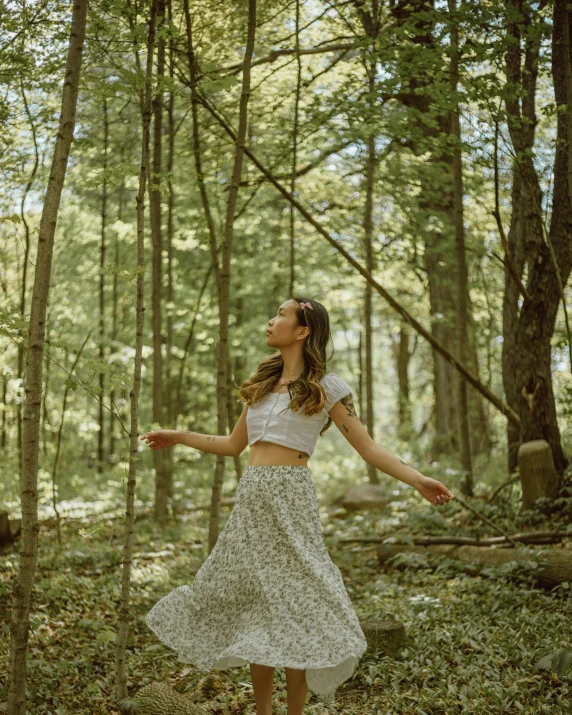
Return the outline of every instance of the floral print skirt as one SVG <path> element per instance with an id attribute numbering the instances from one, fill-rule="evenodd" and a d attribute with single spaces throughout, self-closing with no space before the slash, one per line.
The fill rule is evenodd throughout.
<path id="1" fill-rule="evenodd" d="M 179 662 L 195 664 L 199 670 L 223 669 L 253 663 L 276 667 L 304 669 L 308 686 L 323 703 L 335 704 L 335 689 L 351 676 L 367 644 L 338 567 L 331 560 L 323 539 L 316 492 L 308 466 L 257 466 L 247 465 L 239 482 L 235 505 L 213 549 L 195 576 L 192 586 L 183 585 L 159 600 L 145 617 L 146 624 L 165 645 L 177 651 Z"/>

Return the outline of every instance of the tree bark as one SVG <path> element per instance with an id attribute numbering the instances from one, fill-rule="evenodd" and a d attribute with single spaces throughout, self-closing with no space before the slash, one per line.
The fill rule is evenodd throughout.
<path id="1" fill-rule="evenodd" d="M 151 231 L 153 248 L 152 259 L 152 314 L 153 336 L 153 422 L 158 425 L 163 425 L 163 374 L 162 341 L 162 304 L 163 262 L 162 257 L 163 245 L 161 199 L 160 185 L 162 176 L 162 129 L 163 93 L 160 89 L 153 100 L 153 153 L 152 172 L 149 164 L 149 184 Z M 155 470 L 155 518 L 160 524 L 165 524 L 168 517 L 168 486 L 165 471 L 164 450 L 154 450 L 153 455 Z M 157 75 L 160 83 L 164 73 L 165 49 L 165 40 L 161 35 L 157 43 Z M 164 23 L 165 9 L 165 0 L 158 0 L 157 15 L 157 31 L 161 29 Z"/>
<path id="2" fill-rule="evenodd" d="M 379 8 L 377 0 L 371 0 L 371 7 L 360 0 L 355 3 L 365 33 L 371 43 L 364 50 L 362 61 L 367 75 L 368 95 L 366 102 L 366 123 L 373 127 L 376 105 L 375 83 L 376 69 L 376 42 L 379 29 Z M 365 257 L 366 270 L 373 275 L 375 268 L 373 250 L 373 200 L 376 162 L 375 133 L 370 128 L 367 134 L 364 172 L 365 184 L 365 195 L 363 225 L 363 250 Z M 365 426 L 370 437 L 374 439 L 375 426 L 374 403 L 372 306 L 372 287 L 366 280 L 364 288 L 365 378 Z M 368 483 L 379 484 L 378 471 L 372 464 L 367 463 Z"/>
<path id="3" fill-rule="evenodd" d="M 120 260 L 119 241 L 116 231 L 114 234 L 114 262 L 116 269 L 113 273 L 112 290 L 112 305 L 111 330 L 110 343 L 115 349 L 118 331 L 118 306 L 119 302 L 118 289 L 118 273 Z M 115 463 L 115 399 L 116 389 L 113 385 L 109 398 L 110 402 L 109 421 L 109 459 L 110 463 Z M 125 190 L 125 185 L 123 181 L 119 187 L 118 198 L 118 220 L 121 221 L 123 216 L 123 205 Z"/>
<path id="4" fill-rule="evenodd" d="M 395 348 L 396 364 L 396 369 L 398 380 L 398 432 L 400 439 L 407 442 L 413 437 L 412 420 L 412 414 L 409 390 L 409 376 L 408 372 L 410 359 L 411 355 L 409 346 L 410 340 L 410 333 L 408 323 L 402 320 L 400 323 L 400 328 Z"/>
<path id="5" fill-rule="evenodd" d="M 450 115 L 450 131 L 455 140 L 452 151 L 453 193 L 452 221 L 454 228 L 457 277 L 457 355 L 465 365 L 468 361 L 468 336 L 467 332 L 468 314 L 468 279 L 465 250 L 463 197 L 462 157 L 459 101 L 456 97 L 459 80 L 459 66 L 460 58 L 458 20 L 456 15 L 457 7 L 457 0 L 448 0 L 451 44 L 450 77 L 451 92 L 454 98 L 454 109 Z M 457 372 L 457 415 L 461 465 L 465 476 L 461 487 L 464 494 L 473 496 L 473 478 L 472 453 L 469 433 L 467 384 L 463 376 Z"/>
<path id="6" fill-rule="evenodd" d="M 538 201 L 540 190 L 531 159 L 527 154 L 532 151 L 536 126 L 535 101 L 539 48 L 531 33 L 525 43 L 525 63 L 523 69 L 521 59 L 522 29 L 517 21 L 518 7 L 522 7 L 522 0 L 507 4 L 512 20 L 507 21 L 507 34 L 512 40 L 507 49 L 506 60 L 507 81 L 509 85 L 523 85 L 527 95 L 522 100 L 515 97 L 508 97 L 505 101 L 508 125 L 512 143 L 526 165 L 521 171 L 513 164 L 511 199 L 512 212 L 507 239 L 508 253 L 505 265 L 505 287 L 503 299 L 503 325 L 502 366 L 503 386 L 508 404 L 516 411 L 520 411 L 516 373 L 517 335 L 518 329 L 520 288 L 510 271 L 515 270 L 517 279 L 523 279 L 527 250 L 532 248 L 541 241 L 541 230 L 531 193 L 535 192 Z M 509 473 L 513 473 L 517 466 L 517 454 L 520 441 L 520 428 L 507 423 L 508 465 Z M 530 14 L 526 18 L 530 23 Z"/>
<path id="7" fill-rule="evenodd" d="M 136 331 L 133 384 L 130 394 L 131 417 L 130 444 L 123 552 L 118 631 L 116 646 L 116 697 L 119 701 L 127 696 L 126 649 L 128 639 L 130 582 L 133 547 L 134 519 L 135 518 L 134 505 L 138 456 L 138 405 L 141 383 L 142 352 L 144 321 L 144 271 L 145 267 L 144 240 L 145 219 L 144 212 L 146 181 L 149 169 L 149 149 L 152 108 L 152 87 L 153 59 L 157 16 L 159 0 L 152 0 L 148 25 L 146 69 L 145 70 L 145 86 L 140 92 L 139 98 L 142 130 L 141 135 L 141 155 L 138 192 L 136 201 L 137 207 L 137 272 L 136 295 Z M 139 68 L 139 54 L 136 48 L 136 60 Z"/>
<path id="8" fill-rule="evenodd" d="M 25 202 L 34 182 L 39 166 L 39 151 L 36 130 L 28 104 L 23 84 L 21 88 L 23 102 L 34 144 L 34 164 L 23 194 L 20 206 L 20 215 L 24 228 L 24 249 L 22 271 L 22 277 L 20 297 L 20 315 L 24 320 L 26 309 L 27 276 L 30 248 L 30 228 L 25 216 Z M 22 464 L 22 401 L 17 399 L 16 404 L 17 436 L 17 445 L 19 464 Z M 19 380 L 23 379 L 24 372 L 25 348 L 22 340 L 18 344 L 16 379 Z M 19 392 L 22 392 L 20 387 Z"/>
<path id="9" fill-rule="evenodd" d="M 530 150 L 533 145 L 535 124 L 534 101 L 536 75 L 534 58 L 538 57 L 540 40 L 538 32 L 533 29 L 532 15 L 539 12 L 524 1 L 516 6 L 512 2 L 509 8 L 516 18 L 509 26 L 510 36 L 517 42 L 512 42 L 507 53 L 507 75 L 509 82 L 523 81 L 527 93 L 522 102 L 522 109 L 517 101 L 507 100 L 507 120 L 515 154 L 515 172 L 523 182 L 519 205 L 513 208 L 513 219 L 520 232 L 519 238 L 528 263 L 527 288 L 530 299 L 524 302 L 514 325 L 514 342 L 511 362 L 514 370 L 514 390 L 521 419 L 519 443 L 545 438 L 551 448 L 556 469 L 557 485 L 547 485 L 547 495 L 557 492 L 568 460 L 563 452 L 557 419 L 551 372 L 551 340 L 561 297 L 559 284 L 566 285 L 572 266 L 572 250 L 570 239 L 572 228 L 572 206 L 568 189 L 568 167 L 570 147 L 568 139 L 567 118 L 563 112 L 558 114 L 554 166 L 554 182 L 550 231 L 544 234 L 540 185 Z M 552 72 L 556 103 L 563 106 L 567 101 L 563 31 L 565 21 L 570 28 L 570 17 L 565 0 L 557 0 L 554 6 L 552 45 Z M 525 66 L 529 69 L 520 73 L 521 33 L 526 39 Z M 525 211 L 524 215 L 514 215 L 519 207 Z M 543 21 L 539 14 L 538 23 Z"/>
<path id="10" fill-rule="evenodd" d="M 104 130 L 103 147 L 103 183 L 101 199 L 101 228 L 100 253 L 99 300 L 99 358 L 102 364 L 105 356 L 105 277 L 103 269 L 105 265 L 106 247 L 108 183 L 107 178 L 107 162 L 109 139 L 109 124 L 107 98 L 103 97 L 103 126 Z M 104 443 L 105 425 L 104 404 L 105 376 L 104 371 L 99 371 L 99 380 L 98 425 L 99 425 L 97 451 L 97 473 L 102 474 L 104 467 Z"/>
<path id="11" fill-rule="evenodd" d="M 296 0 L 295 23 L 295 43 L 296 65 L 297 70 L 293 119 L 292 138 L 292 158 L 291 173 L 290 192 L 295 195 L 297 163 L 298 134 L 299 120 L 299 108 L 301 84 L 300 29 L 300 12 L 301 0 Z M 290 297 L 295 294 L 295 211 L 294 207 L 290 204 L 289 208 L 290 230 L 290 270 L 289 293 Z"/>
<path id="12" fill-rule="evenodd" d="M 8 685 L 8 715 L 26 715 L 26 658 L 29 628 L 29 613 L 37 559 L 38 516 L 37 498 L 38 455 L 44 343 L 46 314 L 50 282 L 55 232 L 60 202 L 75 125 L 78 90 L 87 15 L 87 0 L 74 0 L 62 95 L 61 111 L 46 194 L 40 222 L 28 337 L 23 424 L 21 486 L 22 527 L 18 568 L 14 585 L 11 622 Z"/>
<path id="13" fill-rule="evenodd" d="M 228 330 L 230 290 L 230 273 L 235 211 L 241 175 L 247 129 L 247 113 L 250 90 L 251 65 L 254 48 L 256 25 L 256 0 L 248 0 L 248 29 L 244 61 L 237 133 L 231 182 L 229 190 L 226 212 L 224 238 L 222 248 L 220 279 L 220 319 L 217 364 L 217 426 L 219 435 L 225 435 L 227 422 L 226 403 L 228 353 Z M 219 532 L 219 503 L 222 491 L 224 472 L 224 460 L 221 469 L 217 467 L 213 483 L 209 530 L 209 554 L 215 546 Z"/>
<path id="14" fill-rule="evenodd" d="M 174 94 L 171 88 L 168 93 L 167 116 L 167 139 L 168 143 L 167 168 L 168 201 L 167 208 L 167 265 L 166 320 L 165 393 L 165 424 L 167 429 L 175 429 L 174 414 L 174 401 L 173 397 L 174 383 L 172 363 L 173 341 L 173 314 L 174 304 L 173 269 L 173 241 L 174 229 L 173 225 L 174 209 L 174 185 L 172 179 L 174 156 L 175 127 L 174 120 Z M 173 450 L 167 449 L 164 453 L 163 471 L 167 496 L 171 500 L 172 512 L 175 518 L 173 479 L 174 473 Z M 173 38 L 169 36 L 169 76 L 172 82 L 174 76 L 174 47 Z M 172 22 L 172 0 L 167 0 L 169 26 Z"/>

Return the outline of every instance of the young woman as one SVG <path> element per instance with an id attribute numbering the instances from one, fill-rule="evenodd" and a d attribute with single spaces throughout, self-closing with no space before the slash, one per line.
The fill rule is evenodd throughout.
<path id="1" fill-rule="evenodd" d="M 230 437 L 166 430 L 151 431 L 140 437 L 154 450 L 181 444 L 210 453 L 236 456 L 250 444 L 249 462 L 240 480 L 234 507 L 211 553 L 196 574 L 192 587 L 183 585 L 159 600 L 146 616 L 146 623 L 162 642 L 178 652 L 179 662 L 192 663 L 202 670 L 223 669 L 249 663 L 258 715 L 271 715 L 274 668 L 285 667 L 289 715 L 301 715 L 309 688 L 323 701 L 332 705 L 336 688 L 352 674 L 367 645 L 340 572 L 330 558 L 323 539 L 316 492 L 307 463 L 318 438 L 333 422 L 363 459 L 385 473 L 415 488 L 436 507 L 454 497 L 442 483 L 419 473 L 372 440 L 356 415 L 350 387 L 334 373 L 326 373 L 326 346 L 331 339 L 328 312 L 318 301 L 295 297 L 283 303 L 268 324 L 267 345 L 277 349 L 238 390 L 245 406 Z"/>

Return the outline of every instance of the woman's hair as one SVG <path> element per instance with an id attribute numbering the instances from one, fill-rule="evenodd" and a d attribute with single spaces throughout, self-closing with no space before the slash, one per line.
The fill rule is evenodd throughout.
<path id="1" fill-rule="evenodd" d="M 303 370 L 298 379 L 287 382 L 287 387 L 291 398 L 288 407 L 295 412 L 303 405 L 302 413 L 309 416 L 321 412 L 325 404 L 326 396 L 320 381 L 326 374 L 326 347 L 331 340 L 331 336 L 328 312 L 322 304 L 315 300 L 293 295 L 290 299 L 297 302 L 295 327 L 302 326 L 309 327 L 310 332 L 305 341 L 303 349 Z M 278 351 L 261 361 L 255 374 L 242 383 L 238 391 L 241 400 L 246 402 L 251 406 L 273 391 L 276 383 L 282 374 L 283 366 L 282 354 Z M 300 302 L 310 302 L 314 309 L 300 309 Z M 328 429 L 332 421 L 330 416 L 319 435 Z"/>

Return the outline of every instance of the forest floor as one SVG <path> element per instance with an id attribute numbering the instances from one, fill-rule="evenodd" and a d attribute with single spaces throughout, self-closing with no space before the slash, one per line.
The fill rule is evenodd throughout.
<path id="1" fill-rule="evenodd" d="M 454 500 L 437 509 L 410 492 L 402 501 L 392 502 L 385 510 L 334 518 L 321 506 L 324 537 L 334 563 L 338 566 L 359 618 L 395 618 L 405 625 L 407 642 L 394 658 L 367 650 L 353 676 L 338 690 L 335 708 L 328 709 L 309 695 L 304 714 L 431 715 L 462 713 L 555 713 L 571 713 L 572 669 L 563 674 L 534 666 L 541 658 L 563 649 L 572 650 L 572 584 L 565 583 L 549 591 L 537 588 L 530 573 L 517 568 L 489 569 L 486 575 L 470 576 L 460 563 L 444 558 L 435 570 L 414 559 L 404 565 L 383 570 L 378 567 L 375 544 L 341 543 L 341 539 L 386 534 L 399 530 L 414 534 L 494 535 L 488 527 Z M 58 545 L 57 530 L 48 524 L 41 527 L 28 650 L 28 713 L 90 715 L 119 713 L 114 696 L 115 639 L 121 575 L 122 518 L 95 518 L 63 522 L 62 543 Z M 160 644 L 145 624 L 144 616 L 158 599 L 177 586 L 190 583 L 206 556 L 208 511 L 188 511 L 183 520 L 161 529 L 149 517 L 136 521 L 131 593 L 131 621 L 127 665 L 130 698 L 145 684 L 164 681 L 181 693 L 199 688 L 221 706 L 217 713 L 254 715 L 253 695 L 248 666 L 207 674 L 177 661 L 174 652 Z M 510 499 L 494 506 L 476 498 L 470 503 L 509 532 L 533 529 L 569 530 L 563 547 L 572 548 L 571 499 L 566 499 L 560 512 L 549 515 L 531 511 L 520 516 Z M 17 561 L 17 544 L 0 552 L 0 623 L 4 644 L 8 644 L 11 596 Z M 274 714 L 287 714 L 284 669 L 275 670 Z M 0 648 L 0 702 L 5 702 L 8 648 Z M 221 529 L 231 509 L 222 508 Z"/>

